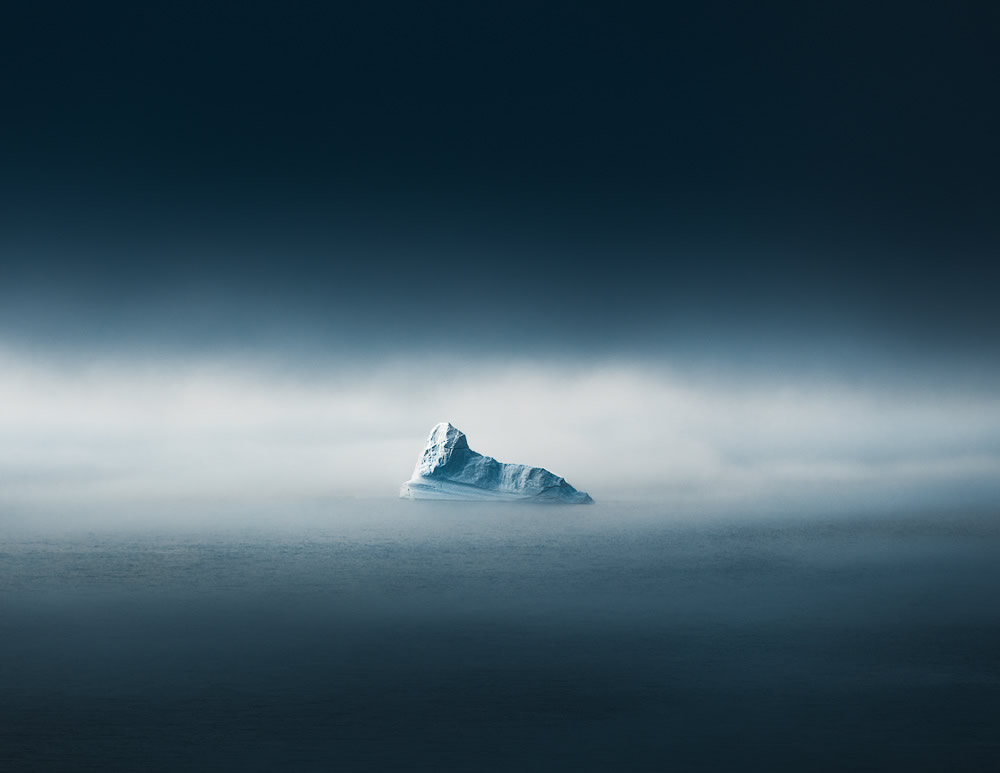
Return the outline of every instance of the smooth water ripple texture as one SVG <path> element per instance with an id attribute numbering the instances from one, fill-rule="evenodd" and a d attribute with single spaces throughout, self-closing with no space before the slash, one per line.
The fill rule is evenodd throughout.
<path id="1" fill-rule="evenodd" d="M 811 517 L 677 517 L 654 506 L 599 504 L 591 508 L 498 507 L 364 501 L 215 518 L 210 514 L 58 528 L 6 523 L 0 536 L 0 768 L 4 770 L 644 770 L 991 770 L 1000 755 L 1000 520 L 992 513 Z"/>

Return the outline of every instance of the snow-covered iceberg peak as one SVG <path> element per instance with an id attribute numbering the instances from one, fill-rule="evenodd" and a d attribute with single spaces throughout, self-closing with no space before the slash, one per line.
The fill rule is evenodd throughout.
<path id="1" fill-rule="evenodd" d="M 541 468 L 515 464 L 505 464 L 471 450 L 465 434 L 449 423 L 443 422 L 434 427 L 414 470 L 412 478 L 402 485 L 400 496 L 413 499 L 529 501 L 580 504 L 593 503 L 592 498 L 587 493 L 576 490 L 563 479 Z"/>
<path id="2" fill-rule="evenodd" d="M 441 422 L 434 427 L 412 476 L 431 475 L 437 470 L 448 466 L 456 452 L 469 451 L 469 446 L 465 434 L 448 422 Z"/>

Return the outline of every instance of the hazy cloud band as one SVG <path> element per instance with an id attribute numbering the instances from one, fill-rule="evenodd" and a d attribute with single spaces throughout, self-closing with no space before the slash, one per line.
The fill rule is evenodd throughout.
<path id="1" fill-rule="evenodd" d="M 470 362 L 397 358 L 373 368 L 347 367 L 314 373 L 283 371 L 255 361 L 223 359 L 169 363 L 131 359 L 73 365 L 8 351 L 0 369 L 0 485 L 6 506 L 79 501 L 129 502 L 205 497 L 236 502 L 256 499 L 335 496 L 392 496 L 409 473 L 432 424 L 448 419 L 467 432 L 474 448 L 499 459 L 545 466 L 601 498 L 660 498 L 669 503 L 788 503 L 812 498 L 812 506 L 835 507 L 838 501 L 912 504 L 925 501 L 976 502 L 1000 500 L 1000 399 L 981 392 L 922 390 L 912 385 L 809 383 L 746 384 L 734 377 L 707 379 L 625 360 L 559 365 L 530 360 Z"/>

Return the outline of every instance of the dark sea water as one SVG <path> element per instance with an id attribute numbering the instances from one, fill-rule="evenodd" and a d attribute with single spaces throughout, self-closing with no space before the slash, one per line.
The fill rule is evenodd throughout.
<path id="1" fill-rule="evenodd" d="M 178 508 L 178 518 L 63 521 L 59 527 L 8 517 L 0 531 L 0 771 L 650 770 L 989 771 L 1000 770 L 1000 515 L 983 512 L 818 516 L 678 515 L 652 505 L 599 504 L 593 507 L 493 507 L 362 500 L 249 514 Z"/>

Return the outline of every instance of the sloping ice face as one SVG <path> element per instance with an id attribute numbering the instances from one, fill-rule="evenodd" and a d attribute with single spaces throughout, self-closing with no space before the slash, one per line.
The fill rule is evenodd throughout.
<path id="1" fill-rule="evenodd" d="M 542 468 L 502 463 L 490 457 L 484 456 L 470 449 L 465 434 L 449 423 L 443 422 L 434 427 L 410 480 L 403 484 L 399 495 L 404 498 L 467 501 L 527 501 L 578 504 L 589 504 L 594 501 L 586 492 L 578 491 L 563 479 Z"/>

